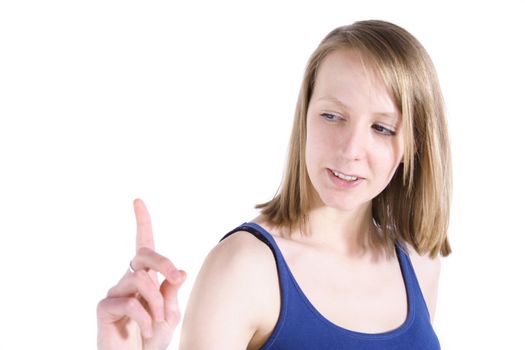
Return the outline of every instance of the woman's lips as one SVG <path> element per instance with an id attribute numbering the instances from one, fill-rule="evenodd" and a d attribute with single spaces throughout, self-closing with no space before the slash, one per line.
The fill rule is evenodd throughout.
<path id="1" fill-rule="evenodd" d="M 336 169 L 328 169 L 332 171 L 332 172 L 336 172 L 343 175 L 347 176 L 351 176 L 363 179 L 364 178 L 356 174 L 348 173 L 341 171 L 340 171 Z"/>
<path id="2" fill-rule="evenodd" d="M 347 189 L 356 187 L 357 186 L 362 183 L 365 179 L 359 177 L 355 180 L 348 181 L 340 178 L 335 175 L 332 170 L 328 169 L 327 170 L 328 175 L 332 182 L 333 183 L 339 188 Z"/>

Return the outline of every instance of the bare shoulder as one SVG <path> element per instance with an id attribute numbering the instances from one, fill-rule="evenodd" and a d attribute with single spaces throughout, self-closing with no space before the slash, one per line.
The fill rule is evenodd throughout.
<path id="1" fill-rule="evenodd" d="M 211 262 L 226 265 L 234 272 L 232 277 L 241 279 L 235 282 L 243 283 L 250 282 L 252 286 L 254 282 L 260 286 L 264 285 L 268 282 L 273 281 L 277 273 L 277 269 L 274 256 L 269 246 L 249 232 L 245 231 L 238 231 L 223 240 L 213 248 L 206 259 L 205 264 L 212 265 Z M 256 291 L 260 291 L 260 288 L 252 288 Z"/>
<path id="2" fill-rule="evenodd" d="M 268 246 L 250 233 L 245 231 L 238 231 L 224 239 L 209 252 L 198 274 L 188 302 L 181 331 L 180 349 L 246 349 L 265 315 L 269 290 L 276 282 L 277 270 L 273 254 Z"/>
<path id="3" fill-rule="evenodd" d="M 441 259 L 439 255 L 432 259 L 429 254 L 419 255 L 416 251 L 410 244 L 407 244 L 408 252 L 424 297 L 432 320 L 433 320 L 436 308 L 440 273 L 441 269 Z"/>
<path id="4" fill-rule="evenodd" d="M 429 254 L 419 255 L 412 245 L 407 244 L 408 251 L 414 268 L 420 271 L 422 275 L 429 275 L 434 277 L 438 277 L 440 272 L 441 264 L 441 260 L 439 254 L 436 258 L 431 258 Z"/>
<path id="5" fill-rule="evenodd" d="M 273 262 L 273 255 L 267 245 L 249 232 L 245 231 L 237 231 L 220 242 L 211 250 L 210 255 L 216 254 L 221 255 L 221 253 L 227 253 L 235 257 L 248 257 L 252 254 L 256 254 L 257 257 L 271 257 L 271 261 Z"/>

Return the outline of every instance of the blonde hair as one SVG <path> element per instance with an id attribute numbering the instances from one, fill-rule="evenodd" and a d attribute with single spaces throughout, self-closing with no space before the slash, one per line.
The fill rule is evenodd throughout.
<path id="1" fill-rule="evenodd" d="M 443 98 L 434 66 L 426 51 L 416 38 L 403 28 L 385 21 L 371 20 L 356 22 L 350 25 L 336 28 L 327 35 L 309 58 L 298 98 L 290 141 L 287 165 L 279 192 L 269 201 L 255 206 L 272 226 L 285 227 L 290 232 L 299 225 L 302 232 L 308 223 L 308 214 L 311 205 L 313 187 L 307 173 L 305 160 L 306 126 L 307 109 L 315 86 L 316 74 L 323 59 L 330 53 L 338 49 L 354 49 L 367 59 L 366 64 L 376 69 L 383 79 L 402 115 L 405 145 L 403 162 L 399 166 L 387 187 L 372 200 L 372 214 L 375 224 L 383 234 L 384 245 L 393 247 L 395 240 L 409 242 L 419 254 L 430 253 L 430 257 L 450 255 L 451 250 L 447 235 L 452 188 L 452 166 Z"/>

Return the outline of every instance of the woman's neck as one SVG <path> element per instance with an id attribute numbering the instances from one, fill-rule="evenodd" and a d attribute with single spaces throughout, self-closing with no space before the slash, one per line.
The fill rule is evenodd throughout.
<path id="1" fill-rule="evenodd" d="M 343 211 L 333 208 L 325 206 L 319 206 L 311 210 L 307 217 L 307 231 L 304 235 L 311 244 L 315 244 L 324 249 L 331 250 L 335 253 L 351 256 L 362 255 L 374 246 L 378 245 L 378 232 L 373 222 L 372 217 L 371 202 L 349 211 Z"/>

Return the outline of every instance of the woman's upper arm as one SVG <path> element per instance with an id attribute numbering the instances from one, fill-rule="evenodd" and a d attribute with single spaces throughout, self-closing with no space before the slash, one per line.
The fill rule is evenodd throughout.
<path id="1" fill-rule="evenodd" d="M 245 350 L 257 328 L 263 311 L 261 309 L 263 304 L 265 276 L 272 273 L 277 273 L 272 253 L 268 247 L 251 234 L 236 232 L 222 241 L 210 251 L 202 266 L 194 284 L 186 309 L 181 331 L 180 350 L 219 350 L 223 349 L 233 350 L 240 349 Z"/>

